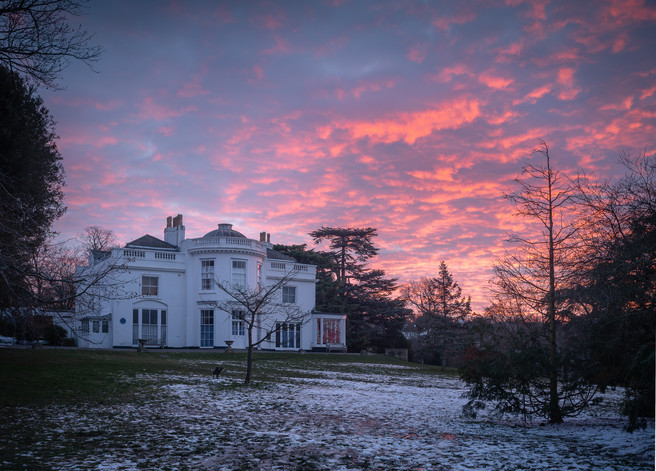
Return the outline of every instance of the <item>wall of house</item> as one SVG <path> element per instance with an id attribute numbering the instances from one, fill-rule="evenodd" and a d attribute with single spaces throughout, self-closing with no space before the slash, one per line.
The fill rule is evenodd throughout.
<path id="1" fill-rule="evenodd" d="M 135 247 L 114 249 L 112 255 L 114 261 L 126 264 L 127 270 L 116 275 L 119 280 L 121 294 L 112 300 L 102 299 L 91 313 L 87 312 L 83 316 L 106 316 L 111 322 L 109 331 L 97 345 L 131 348 L 137 346 L 134 338 L 151 338 L 154 343 L 163 342 L 166 347 L 183 348 L 226 348 L 226 341 L 233 341 L 233 348 L 241 349 L 247 346 L 247 328 L 233 330 L 232 314 L 219 309 L 217 304 L 229 300 L 230 296 L 213 284 L 210 289 L 202 289 L 202 260 L 214 260 L 214 280 L 231 284 L 233 280 L 233 260 L 246 262 L 246 282 L 250 290 L 255 290 L 258 283 L 258 264 L 261 265 L 260 280 L 264 289 L 274 284 L 291 271 L 295 275 L 286 284 L 296 288 L 296 306 L 309 316 L 301 328 L 301 346 L 293 346 L 308 350 L 315 348 L 315 326 L 308 320 L 315 303 L 316 267 L 283 260 L 266 260 L 266 242 L 233 237 L 206 237 L 184 240 L 178 244 L 179 251 Z M 213 338 L 210 344 L 201 346 L 201 312 L 205 309 L 214 311 L 212 330 Z M 143 276 L 157 278 L 157 293 L 143 293 Z M 281 311 L 279 316 L 273 313 L 267 320 L 269 326 L 286 319 Z M 260 348 L 276 349 L 275 337 L 263 343 Z M 162 330 L 162 311 L 166 312 L 165 339 Z M 135 334 L 134 309 L 138 312 L 138 326 Z M 282 302 L 282 290 L 279 290 L 276 302 Z M 156 328 L 152 324 L 152 314 L 156 312 Z M 261 338 L 262 332 L 254 332 L 256 340 Z M 143 310 L 150 320 L 144 324 Z M 203 327 L 207 337 L 208 327 Z"/>

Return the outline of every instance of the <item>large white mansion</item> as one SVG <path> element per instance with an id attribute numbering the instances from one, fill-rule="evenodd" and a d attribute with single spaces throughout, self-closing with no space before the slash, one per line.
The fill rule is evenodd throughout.
<path id="1" fill-rule="evenodd" d="M 346 349 L 345 315 L 314 312 L 315 300 L 316 266 L 297 263 L 294 259 L 273 250 L 268 233 L 260 233 L 260 240 L 250 239 L 233 229 L 231 224 L 219 224 L 218 228 L 199 238 L 186 239 L 182 216 L 168 217 L 163 240 L 146 235 L 110 252 L 96 253 L 86 271 L 87 277 L 111 267 L 117 267 L 80 299 L 76 308 L 80 346 L 94 348 L 137 347 L 139 343 L 176 348 L 226 348 L 230 342 L 233 348 L 244 348 L 248 345 L 246 323 L 240 319 L 238 307 L 232 313 L 216 308 L 230 298 L 229 294 L 217 287 L 217 283 L 227 286 L 239 286 L 258 291 L 278 284 L 276 303 L 282 310 L 270 313 L 253 335 L 257 341 L 269 331 L 276 331 L 258 347 L 267 350 L 305 350 Z M 290 322 L 285 305 L 305 314 Z"/>

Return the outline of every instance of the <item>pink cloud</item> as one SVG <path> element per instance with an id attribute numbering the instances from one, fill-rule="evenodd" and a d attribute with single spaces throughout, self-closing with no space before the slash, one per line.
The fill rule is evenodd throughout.
<path id="1" fill-rule="evenodd" d="M 217 19 L 220 24 L 225 24 L 237 22 L 232 14 L 227 5 L 219 5 L 214 11 L 212 15 L 213 18 Z"/>
<path id="2" fill-rule="evenodd" d="M 558 72 L 557 82 L 562 86 L 556 96 L 561 100 L 574 100 L 581 90 L 580 88 L 575 87 L 574 82 L 574 77 L 575 71 L 573 68 L 565 67 L 566 68 L 561 68 Z"/>
<path id="3" fill-rule="evenodd" d="M 420 64 L 424 61 L 427 53 L 427 48 L 425 44 L 414 44 L 410 46 L 410 47 L 407 53 L 406 52 L 406 57 L 411 61 Z"/>
<path id="4" fill-rule="evenodd" d="M 396 80 L 386 80 L 384 81 L 364 81 L 358 84 L 352 91 L 352 93 L 355 98 L 360 98 L 361 95 L 366 92 L 373 92 L 382 90 L 384 88 L 393 88 L 396 84 Z"/>
<path id="5" fill-rule="evenodd" d="M 463 75 L 471 77 L 475 76 L 471 70 L 470 66 L 463 63 L 459 63 L 451 67 L 447 67 L 442 69 L 434 78 L 439 82 L 449 82 L 455 76 Z"/>
<path id="6" fill-rule="evenodd" d="M 190 82 L 186 82 L 177 92 L 177 96 L 184 98 L 192 98 L 198 96 L 206 95 L 210 93 L 207 89 L 204 88 L 200 82 L 202 77 L 197 76 Z"/>
<path id="7" fill-rule="evenodd" d="M 478 78 L 479 82 L 487 86 L 487 87 L 496 89 L 500 90 L 507 89 L 515 81 L 511 78 L 507 78 L 496 75 L 493 72 L 489 71 L 480 74 Z"/>
<path id="8" fill-rule="evenodd" d="M 146 97 L 142 102 L 137 105 L 139 110 L 137 114 L 138 118 L 146 120 L 152 120 L 159 121 L 182 116 L 190 112 L 198 110 L 196 106 L 191 106 L 175 108 L 166 106 L 159 101 L 155 101 L 152 97 Z"/>
<path id="9" fill-rule="evenodd" d="M 642 90 L 640 97 L 640 100 L 645 100 L 645 99 L 653 96 L 656 92 L 656 86 L 654 86 L 647 89 Z"/>
<path id="10" fill-rule="evenodd" d="M 258 8 L 258 13 L 249 19 L 252 24 L 259 28 L 271 30 L 275 30 L 280 28 L 286 23 L 286 14 L 280 5 L 270 4 L 265 6 L 273 11 L 261 11 L 265 8 Z"/>
<path id="11" fill-rule="evenodd" d="M 269 48 L 262 51 L 261 53 L 266 55 L 270 55 L 285 54 L 291 51 L 288 41 L 283 38 L 280 34 L 274 33 L 272 36 L 273 41 L 273 45 Z"/>
<path id="12" fill-rule="evenodd" d="M 477 17 L 476 12 L 472 10 L 460 12 L 452 16 L 446 17 L 440 17 L 434 20 L 433 20 L 432 24 L 437 28 L 443 30 L 449 30 L 451 25 L 460 25 L 474 21 Z"/>

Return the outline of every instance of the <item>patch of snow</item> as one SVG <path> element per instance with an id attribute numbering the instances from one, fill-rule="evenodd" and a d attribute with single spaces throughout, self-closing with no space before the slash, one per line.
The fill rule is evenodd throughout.
<path id="1" fill-rule="evenodd" d="M 132 470 L 138 468 L 220 470 L 246 469 L 389 470 L 487 470 L 510 469 L 627 470 L 654 469 L 654 425 L 630 434 L 622 430 L 626 422 L 612 407 L 602 406 L 563 424 L 546 426 L 484 415 L 473 421 L 461 417 L 466 387 L 458 378 L 428 374 L 415 367 L 390 368 L 360 363 L 339 365 L 344 371 L 323 372 L 320 377 L 292 377 L 277 384 L 256 384 L 252 387 L 237 386 L 232 376 L 143 375 L 129 381 L 151 382 L 157 387 L 140 401 L 121 405 L 85 407 L 74 411 L 58 407 L 23 409 L 17 415 L 28 430 L 31 422 L 42 424 L 38 443 L 20 451 L 27 457 L 48 456 L 49 467 L 60 469 Z M 604 396 L 607 402 L 618 403 L 622 391 L 610 391 Z M 0 439 L 0 446 L 11 446 L 11 439 Z M 308 367 L 307 372 L 315 376 L 318 370 Z M 74 441 L 77 452 L 68 451 Z"/>

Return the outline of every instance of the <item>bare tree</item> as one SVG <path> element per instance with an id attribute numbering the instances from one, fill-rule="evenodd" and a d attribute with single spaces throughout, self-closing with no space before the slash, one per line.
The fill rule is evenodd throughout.
<path id="1" fill-rule="evenodd" d="M 227 295 L 227 299 L 207 301 L 207 305 L 223 311 L 243 322 L 246 327 L 248 343 L 247 352 L 247 368 L 244 383 L 249 385 L 252 377 L 253 355 L 254 348 L 271 339 L 274 334 L 279 333 L 283 327 L 293 323 L 300 325 L 308 321 L 310 312 L 304 312 L 298 305 L 284 302 L 282 298 L 282 288 L 297 275 L 297 270 L 290 270 L 273 284 L 252 289 L 246 285 L 236 284 L 214 280 L 215 284 L 219 290 Z"/>
<path id="2" fill-rule="evenodd" d="M 95 251 L 106 251 L 112 248 L 116 243 L 117 239 L 113 231 L 96 225 L 86 227 L 82 234 L 79 234 L 77 238 L 79 241 L 83 250 L 90 254 Z"/>
<path id="3" fill-rule="evenodd" d="M 71 26 L 69 22 L 70 16 L 79 16 L 82 12 L 83 0 L 1 0 L 0 5 L 0 63 L 4 64 L 11 70 L 26 76 L 35 82 L 50 88 L 58 88 L 56 81 L 71 59 L 80 60 L 93 69 L 92 64 L 98 60 L 102 51 L 102 47 L 89 45 L 92 35 L 80 26 Z"/>
<path id="4" fill-rule="evenodd" d="M 578 242 L 577 238 L 578 228 L 571 209 L 575 195 L 575 189 L 569 180 L 560 176 L 559 172 L 552 167 L 548 144 L 541 140 L 539 148 L 533 152 L 542 156 L 543 162 L 537 165 L 529 164 L 523 168 L 524 179 L 517 179 L 520 190 L 503 196 L 515 204 L 517 215 L 526 218 L 535 225 L 538 234 L 532 236 L 512 235 L 509 240 L 516 247 L 495 265 L 497 295 L 508 297 L 521 306 L 523 311 L 540 314 L 545 323 L 548 346 L 548 416 L 551 423 L 561 423 L 563 415 L 559 385 L 560 361 L 558 351 L 558 316 L 569 312 L 566 297 L 559 294 L 569 287 L 576 272 Z"/>

